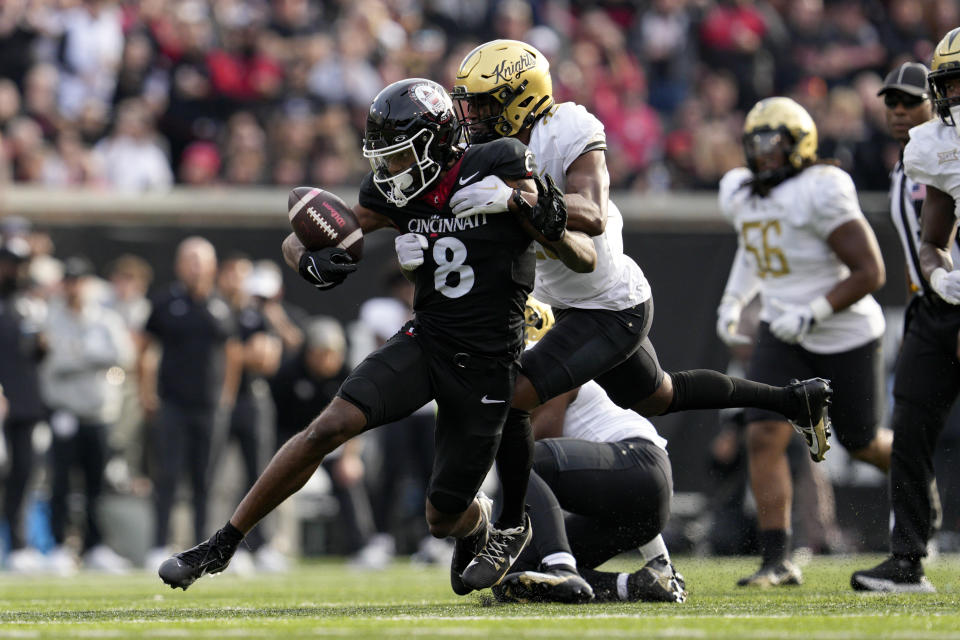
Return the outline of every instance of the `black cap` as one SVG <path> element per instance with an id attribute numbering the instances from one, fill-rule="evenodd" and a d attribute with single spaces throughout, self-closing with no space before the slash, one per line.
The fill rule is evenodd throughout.
<path id="1" fill-rule="evenodd" d="M 92 275 L 94 271 L 92 264 L 85 257 L 79 256 L 68 257 L 64 262 L 63 273 L 63 279 L 76 278 Z"/>
<path id="2" fill-rule="evenodd" d="M 925 98 L 929 97 L 927 78 L 929 70 L 925 65 L 915 62 L 905 62 L 886 76 L 883 86 L 877 95 L 882 95 L 888 91 L 897 90 L 915 96 Z"/>

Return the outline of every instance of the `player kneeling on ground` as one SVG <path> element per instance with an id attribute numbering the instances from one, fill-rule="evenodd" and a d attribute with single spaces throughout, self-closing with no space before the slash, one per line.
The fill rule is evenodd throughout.
<path id="1" fill-rule="evenodd" d="M 527 498 L 535 533 L 532 542 L 493 593 L 501 601 L 538 602 L 635 601 L 684 602 L 686 595 L 684 579 L 674 569 L 660 533 L 669 518 L 672 489 L 672 471 L 664 440 L 646 418 L 615 405 L 596 382 L 590 381 L 581 387 L 552 399 L 533 411 L 532 424 L 537 439 Z M 536 340 L 553 325 L 551 308 L 531 298 L 527 301 L 527 339 Z M 639 548 L 646 561 L 645 566 L 630 574 L 596 571 L 596 567 L 619 554 Z"/>

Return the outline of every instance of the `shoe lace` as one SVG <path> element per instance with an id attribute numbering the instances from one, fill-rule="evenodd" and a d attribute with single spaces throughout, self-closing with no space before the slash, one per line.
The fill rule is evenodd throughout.
<path id="1" fill-rule="evenodd" d="M 487 543 L 476 556 L 477 559 L 484 559 L 492 564 L 497 565 L 504 561 L 506 552 L 514 538 L 523 534 L 525 530 L 523 526 L 502 530 L 494 529 L 491 530 Z"/>
<path id="2" fill-rule="evenodd" d="M 214 553 L 217 560 L 223 560 L 225 556 L 224 549 L 227 545 L 221 541 L 221 532 L 217 531 L 213 537 L 202 543 L 186 551 L 181 554 L 181 559 L 188 564 L 194 566 L 199 566 Z"/>

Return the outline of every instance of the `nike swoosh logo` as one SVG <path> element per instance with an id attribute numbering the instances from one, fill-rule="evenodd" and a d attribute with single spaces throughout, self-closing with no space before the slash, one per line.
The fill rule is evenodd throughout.
<path id="1" fill-rule="evenodd" d="M 489 399 L 485 394 L 481 399 L 481 403 L 484 404 L 490 404 L 505 403 L 505 400 Z"/>
<path id="2" fill-rule="evenodd" d="M 311 263 L 306 268 L 307 272 L 316 279 L 319 283 L 324 283 L 324 281 Z"/>
<path id="3" fill-rule="evenodd" d="M 461 178 L 459 179 L 459 183 L 461 186 L 465 185 L 469 182 L 479 174 L 479 171 L 478 171 L 465 178 Z"/>

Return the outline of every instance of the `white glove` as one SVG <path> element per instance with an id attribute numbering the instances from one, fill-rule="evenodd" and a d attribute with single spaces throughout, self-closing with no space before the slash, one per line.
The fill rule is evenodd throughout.
<path id="1" fill-rule="evenodd" d="M 960 271 L 954 270 L 948 272 L 941 267 L 934 270 L 930 277 L 930 284 L 934 291 L 944 300 L 950 304 L 955 305 L 960 304 Z"/>
<path id="2" fill-rule="evenodd" d="M 450 202 L 453 212 L 457 218 L 484 213 L 501 213 L 509 210 L 508 206 L 513 194 L 513 189 L 496 176 L 490 175 L 475 183 L 467 186 L 459 190 L 452 195 Z"/>
<path id="3" fill-rule="evenodd" d="M 773 335 L 782 341 L 789 344 L 796 344 L 809 332 L 814 323 L 824 319 L 833 313 L 833 308 L 823 295 L 809 304 L 803 305 L 793 305 L 785 304 L 775 299 L 770 300 L 772 306 L 782 312 L 770 325 L 770 330 Z"/>
<path id="4" fill-rule="evenodd" d="M 738 333 L 738 326 L 742 309 L 742 305 L 734 296 L 725 295 L 722 299 L 717 311 L 717 320 L 716 329 L 718 337 L 728 346 L 732 347 L 734 346 L 750 344 L 752 339 L 745 335 Z"/>
<path id="5" fill-rule="evenodd" d="M 424 261 L 424 250 L 428 247 L 428 243 L 427 239 L 424 235 L 415 233 L 409 233 L 400 235 L 395 238 L 395 247 L 400 265 L 403 270 L 411 271 L 422 265 Z"/>

